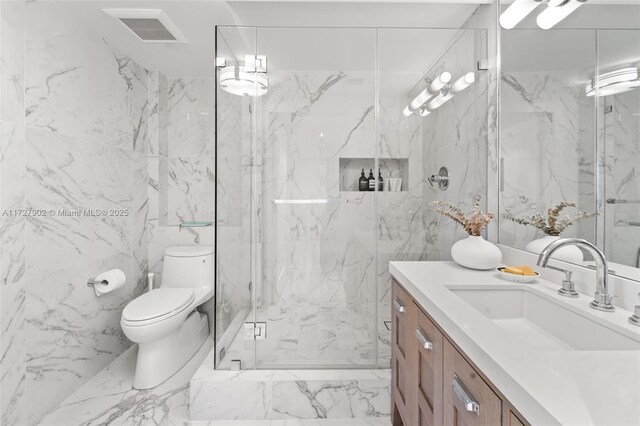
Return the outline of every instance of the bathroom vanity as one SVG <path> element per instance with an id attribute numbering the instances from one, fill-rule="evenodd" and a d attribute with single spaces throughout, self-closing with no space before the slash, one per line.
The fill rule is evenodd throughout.
<path id="1" fill-rule="evenodd" d="M 584 295 L 570 300 L 557 295 L 558 284 L 540 280 L 534 284 L 516 284 L 502 280 L 495 271 L 475 271 L 464 269 L 450 262 L 390 262 L 390 269 L 393 276 L 392 299 L 392 418 L 394 426 L 444 425 L 609 424 L 635 424 L 640 417 L 638 402 L 640 395 L 640 331 L 626 322 L 629 312 L 619 309 L 612 313 L 598 312 L 588 307 L 590 297 Z"/>

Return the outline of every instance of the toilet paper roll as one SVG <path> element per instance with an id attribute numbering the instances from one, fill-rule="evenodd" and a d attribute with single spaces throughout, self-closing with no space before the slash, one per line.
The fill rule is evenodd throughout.
<path id="1" fill-rule="evenodd" d="M 126 277 L 123 271 L 117 269 L 113 269 L 100 274 L 94 279 L 98 281 L 106 282 L 106 284 L 99 284 L 93 285 L 97 296 L 110 292 L 124 285 L 126 281 Z"/>

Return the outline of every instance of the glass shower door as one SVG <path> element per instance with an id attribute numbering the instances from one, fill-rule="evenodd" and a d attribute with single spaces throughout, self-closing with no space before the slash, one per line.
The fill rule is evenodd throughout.
<path id="1" fill-rule="evenodd" d="M 229 76 L 233 77 L 245 66 L 246 56 L 255 56 L 256 29 L 252 27 L 217 27 L 216 57 L 225 61 L 217 67 L 216 102 L 216 275 L 216 312 L 215 331 L 216 369 L 243 368 L 254 368 L 255 347 L 252 340 L 244 339 L 245 324 L 253 322 L 252 279 L 252 270 L 254 266 L 252 251 L 254 235 L 252 219 L 253 215 L 252 161 L 254 145 L 254 120 L 251 112 L 256 98 L 243 95 L 240 84 L 228 85 Z"/>
<path id="2" fill-rule="evenodd" d="M 376 34 L 374 29 L 306 28 L 258 28 L 257 33 L 257 56 L 265 56 L 269 85 L 267 93 L 257 99 L 256 118 L 257 125 L 256 150 L 254 160 L 256 237 L 254 302 L 255 320 L 267 326 L 256 342 L 256 368 L 310 368 L 371 367 L 376 365 L 376 305 L 375 300 L 376 194 L 378 183 L 375 136 L 375 86 Z M 373 191 L 359 191 L 359 179 L 363 171 L 374 176 Z"/>

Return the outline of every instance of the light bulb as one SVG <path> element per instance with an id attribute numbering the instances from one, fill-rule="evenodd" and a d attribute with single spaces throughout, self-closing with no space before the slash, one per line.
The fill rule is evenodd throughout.
<path id="1" fill-rule="evenodd" d="M 429 99 L 432 95 L 429 91 L 428 87 L 421 92 L 413 99 L 409 105 L 409 107 L 413 112 L 417 109 Z"/>
<path id="2" fill-rule="evenodd" d="M 506 29 L 512 29 L 536 8 L 541 2 L 541 0 L 515 0 L 501 15 L 499 21 L 501 26 Z"/>
<path id="3" fill-rule="evenodd" d="M 538 16 L 536 22 L 541 29 L 550 29 L 563 20 L 583 4 L 587 0 L 569 0 L 560 6 L 554 6 L 550 3 L 545 10 L 542 11 Z"/>
<path id="4" fill-rule="evenodd" d="M 463 76 L 458 79 L 451 87 L 450 92 L 455 95 L 465 89 L 470 85 L 475 82 L 475 72 L 469 72 Z"/>
<path id="5" fill-rule="evenodd" d="M 436 93 L 442 89 L 447 83 L 449 83 L 452 77 L 450 73 L 445 71 L 438 76 L 438 77 L 433 80 L 428 88 L 429 92 L 432 94 Z"/>

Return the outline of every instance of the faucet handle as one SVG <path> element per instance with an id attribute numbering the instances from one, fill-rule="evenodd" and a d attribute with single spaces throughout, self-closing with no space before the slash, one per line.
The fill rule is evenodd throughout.
<path id="1" fill-rule="evenodd" d="M 572 280 L 572 276 L 573 272 L 568 270 L 549 265 L 545 266 L 550 269 L 556 270 L 564 273 L 565 277 L 562 282 L 562 286 L 557 292 L 561 295 L 565 297 L 578 298 L 580 294 L 575 291 L 575 285 Z"/>

